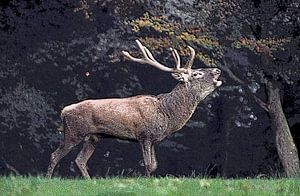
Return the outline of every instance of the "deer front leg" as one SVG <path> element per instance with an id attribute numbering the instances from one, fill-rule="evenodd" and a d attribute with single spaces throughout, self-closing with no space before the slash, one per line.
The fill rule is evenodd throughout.
<path id="1" fill-rule="evenodd" d="M 151 156 L 151 173 L 154 172 L 157 168 L 157 164 L 158 166 L 155 152 L 154 146 L 152 143 Z"/>
<path id="2" fill-rule="evenodd" d="M 143 156 L 146 172 L 146 174 L 149 178 L 150 176 L 150 175 L 156 168 L 152 164 L 152 142 L 151 142 L 147 140 L 146 141 L 142 141 L 141 144 Z M 156 160 L 155 161 L 156 163 Z"/>

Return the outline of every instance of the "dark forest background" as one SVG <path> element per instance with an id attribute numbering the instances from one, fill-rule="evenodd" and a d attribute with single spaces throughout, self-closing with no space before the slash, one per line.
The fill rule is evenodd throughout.
<path id="1" fill-rule="evenodd" d="M 288 123 L 296 147 L 300 149 L 300 79 L 299 75 L 300 41 L 300 5 L 299 1 L 285 0 L 264 1 L 256 0 L 249 1 L 195 0 L 164 0 L 158 1 L 136 0 L 54 0 L 50 1 L 34 0 L 25 1 L 17 0 L 5 0 L 0 2 L 0 168 L 1 176 L 11 173 L 20 174 L 42 175 L 46 172 L 51 152 L 57 148 L 64 135 L 59 132 L 61 126 L 60 112 L 64 106 L 86 99 L 132 96 L 142 94 L 158 94 L 171 91 L 177 82 L 168 73 L 164 73 L 152 67 L 125 61 L 121 55 L 122 50 L 138 52 L 134 40 L 138 39 L 153 51 L 155 56 L 170 67 L 174 65 L 168 50 L 170 46 L 178 48 L 185 62 L 187 56 L 186 45 L 192 45 L 198 53 L 193 68 L 220 66 L 223 71 L 222 77 L 223 85 L 203 102 L 199 106 L 191 119 L 182 130 L 164 140 L 157 148 L 159 166 L 154 175 L 194 176 L 199 175 L 234 177 L 272 176 L 284 173 L 284 168 L 276 146 L 276 131 L 272 126 L 272 114 L 267 112 L 264 104 L 268 99 L 268 80 L 279 86 L 282 108 Z M 91 176 L 138 175 L 143 172 L 142 155 L 138 144 L 120 140 L 106 139 L 97 144 L 95 152 L 88 164 Z M 61 161 L 55 171 L 56 176 L 79 176 L 80 174 L 74 160 L 80 148 L 73 151 Z"/>

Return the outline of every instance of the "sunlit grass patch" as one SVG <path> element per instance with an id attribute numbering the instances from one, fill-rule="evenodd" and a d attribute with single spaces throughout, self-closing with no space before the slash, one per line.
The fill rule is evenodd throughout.
<path id="1" fill-rule="evenodd" d="M 298 178 L 289 179 L 285 178 L 279 179 L 226 179 L 218 178 L 214 179 L 198 178 L 185 178 L 165 177 L 157 178 L 153 177 L 149 178 L 140 177 L 136 178 L 122 178 L 116 177 L 87 180 L 81 179 L 71 179 L 55 178 L 49 179 L 42 177 L 33 177 L 9 176 L 7 177 L 0 177 L 0 195 L 64 195 L 141 195 L 145 196 L 162 195 L 179 196 L 184 195 L 281 195 L 296 196 L 300 195 L 300 179 Z"/>

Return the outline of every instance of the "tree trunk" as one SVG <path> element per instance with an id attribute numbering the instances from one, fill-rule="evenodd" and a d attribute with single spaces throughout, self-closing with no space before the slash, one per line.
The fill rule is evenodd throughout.
<path id="1" fill-rule="evenodd" d="M 273 84 L 269 82 L 267 86 L 268 90 L 268 106 L 270 118 L 271 127 L 274 132 L 275 130 L 276 138 L 276 145 L 278 154 L 286 175 L 288 177 L 294 177 L 300 175 L 299 159 L 297 149 L 294 142 L 288 125 L 287 120 L 283 111 L 282 106 L 280 99 L 280 89 Z"/>

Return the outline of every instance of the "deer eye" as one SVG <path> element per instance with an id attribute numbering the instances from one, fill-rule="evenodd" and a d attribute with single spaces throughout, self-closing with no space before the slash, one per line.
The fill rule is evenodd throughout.
<path id="1" fill-rule="evenodd" d="M 202 78 L 204 75 L 204 73 L 202 72 L 195 72 L 191 75 L 193 75 L 193 77 L 198 78 Z"/>

